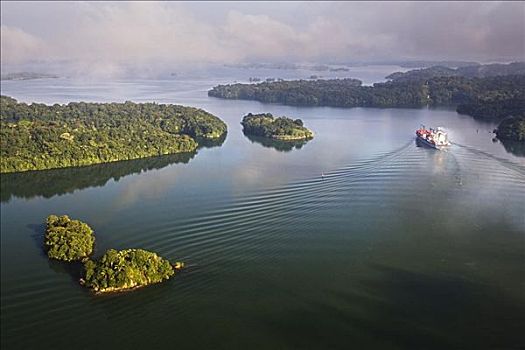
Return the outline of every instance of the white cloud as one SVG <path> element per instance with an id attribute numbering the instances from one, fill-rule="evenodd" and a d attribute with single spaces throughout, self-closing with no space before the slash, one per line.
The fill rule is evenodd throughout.
<path id="1" fill-rule="evenodd" d="M 498 57 L 525 59 L 525 3 L 417 3 L 413 2 L 313 3 L 258 3 L 253 6 L 247 3 L 218 3 L 138 2 L 120 3 L 116 2 L 50 3 L 18 3 L 2 2 L 2 66 L 27 62 L 36 58 L 53 62 L 67 62 L 67 67 L 79 74 L 123 74 L 131 66 L 140 67 L 144 71 L 153 72 L 162 67 L 169 68 L 198 63 L 230 63 L 244 60 L 259 61 L 311 61 L 400 58 L 459 59 L 482 60 Z"/>
<path id="2" fill-rule="evenodd" d="M 247 15 L 236 11 L 232 11 L 227 15 L 226 25 L 222 28 L 223 34 L 229 42 L 233 43 L 236 53 L 248 58 L 255 59 L 270 59 L 289 56 L 302 53 L 307 42 L 307 37 L 288 25 L 273 19 L 266 15 Z"/>
<path id="3" fill-rule="evenodd" d="M 43 42 L 38 38 L 30 34 L 29 34 L 18 28 L 14 28 L 3 25 L 0 26 L 1 46 L 1 58 L 2 64 L 7 64 L 25 62 L 38 59 L 44 54 L 45 46 Z"/>

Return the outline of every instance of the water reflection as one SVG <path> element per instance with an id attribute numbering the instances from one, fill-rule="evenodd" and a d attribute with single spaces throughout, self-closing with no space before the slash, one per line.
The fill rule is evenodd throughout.
<path id="1" fill-rule="evenodd" d="M 83 267 L 83 263 L 78 261 L 71 262 L 67 262 L 51 259 L 47 259 L 48 265 L 51 270 L 58 274 L 61 274 L 69 276 L 74 285 L 80 286 L 79 280 L 82 276 Z"/>
<path id="2" fill-rule="evenodd" d="M 124 161 L 81 167 L 26 172 L 1 175 L 0 200 L 3 202 L 9 201 L 12 197 L 16 197 L 28 199 L 38 196 L 42 196 L 46 198 L 73 192 L 80 189 L 103 186 L 111 179 L 117 181 L 121 178 L 131 174 L 138 174 L 149 170 L 160 169 L 172 164 L 181 163 L 188 163 L 197 153 L 184 153 L 126 161 Z"/>
<path id="3" fill-rule="evenodd" d="M 281 141 L 258 136 L 249 135 L 245 134 L 246 137 L 253 143 L 258 143 L 267 148 L 273 148 L 281 152 L 289 152 L 295 149 L 300 149 L 309 141 L 307 140 Z"/>
<path id="4" fill-rule="evenodd" d="M 220 138 L 216 139 L 211 139 L 195 138 L 199 145 L 199 148 L 211 148 L 215 147 L 222 146 L 222 145 L 226 139 L 228 133 L 224 133 Z"/>
<path id="5" fill-rule="evenodd" d="M 500 140 L 506 151 L 516 156 L 521 157 L 525 157 L 525 142 L 514 141 L 504 140 Z"/>
<path id="6" fill-rule="evenodd" d="M 121 178 L 133 174 L 138 174 L 149 170 L 160 169 L 172 164 L 182 163 L 187 164 L 198 152 L 176 154 L 103 164 L 99 164 L 83 167 L 67 168 L 4 174 L 0 176 L 1 181 L 0 202 L 7 202 L 13 197 L 29 199 L 38 196 L 46 198 L 73 192 L 79 189 L 104 186 L 111 179 L 117 181 Z M 215 140 L 203 139 L 196 139 L 199 144 L 198 149 L 222 146 L 228 134 L 224 134 L 221 138 Z"/>

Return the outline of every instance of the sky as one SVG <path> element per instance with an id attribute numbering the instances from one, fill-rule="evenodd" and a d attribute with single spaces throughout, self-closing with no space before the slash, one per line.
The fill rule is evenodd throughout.
<path id="1" fill-rule="evenodd" d="M 1 60 L 2 72 L 22 67 L 49 67 L 69 70 L 83 74 L 87 72 L 104 75 L 119 74 L 131 67 L 147 70 L 169 69 L 199 65 L 256 62 L 312 62 L 321 63 L 417 59 L 422 60 L 463 60 L 485 62 L 525 61 L 525 2 L 240 2 L 17 2 L 1 1 Z"/>

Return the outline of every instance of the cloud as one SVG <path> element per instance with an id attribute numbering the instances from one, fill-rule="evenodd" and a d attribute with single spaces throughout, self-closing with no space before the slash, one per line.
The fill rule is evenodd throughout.
<path id="1" fill-rule="evenodd" d="M 14 28 L 3 25 L 0 28 L 1 42 L 1 60 L 3 64 L 26 62 L 37 59 L 44 53 L 45 47 L 44 43 L 38 38 L 30 34 L 29 34 L 18 28 Z"/>
<path id="2" fill-rule="evenodd" d="M 257 59 L 273 59 L 285 55 L 292 55 L 303 52 L 308 39 L 307 35 L 302 34 L 297 31 L 291 26 L 273 19 L 266 15 L 248 15 L 236 11 L 232 11 L 227 15 L 226 23 L 222 28 L 223 35 L 228 41 L 232 43 L 232 47 L 242 58 Z"/>
<path id="3" fill-rule="evenodd" d="M 356 48 L 362 47 L 368 55 L 388 56 L 392 55 L 418 58 L 463 59 L 485 60 L 496 57 L 507 57 L 513 59 L 525 59 L 525 3 L 481 2 L 454 2 L 450 3 L 432 2 L 428 3 L 408 2 L 385 2 L 383 3 L 361 3 L 352 8 L 341 4 L 332 12 L 338 22 L 347 17 L 348 29 L 352 36 L 360 35 L 365 41 L 373 43 L 377 40 L 381 45 L 371 45 L 367 48 L 361 43 Z"/>
<path id="4" fill-rule="evenodd" d="M 27 62 L 37 58 L 51 62 L 63 62 L 60 67 L 81 74 L 119 75 L 129 71 L 130 67 L 138 67 L 145 72 L 156 72 L 162 67 L 170 69 L 202 63 L 231 63 L 243 61 L 325 61 L 377 60 L 394 58 L 491 60 L 498 59 L 525 59 L 525 3 L 488 2 L 474 3 L 366 2 L 348 3 L 344 2 L 250 3 L 217 3 L 142 2 L 22 3 L 2 2 L 2 62 L 2 66 Z"/>
<path id="5" fill-rule="evenodd" d="M 154 71 L 165 65 L 173 67 L 190 64 L 235 61 L 235 57 L 221 44 L 215 29 L 176 4 L 168 3 L 150 3 L 133 2 L 125 4 L 111 3 L 80 3 L 75 7 L 76 18 L 70 24 L 69 30 L 60 30 L 47 34 L 45 38 L 25 33 L 21 29 L 2 26 L 2 52 L 6 54 L 6 60 L 2 59 L 2 64 L 23 64 L 34 58 L 34 53 L 43 52 L 41 46 L 50 48 L 41 58 L 54 62 L 64 63 L 59 69 L 67 69 L 69 74 L 105 76 L 112 75 L 122 75 L 134 66 L 138 66 L 141 70 Z"/>
<path id="6" fill-rule="evenodd" d="M 144 3 L 134 2 L 122 6 L 118 4 L 90 4 L 85 6 L 85 14 L 70 31 L 57 33 L 50 44 L 54 47 L 55 59 L 64 59 L 78 62 L 79 69 L 118 74 L 125 67 L 131 65 L 153 68 L 162 64 L 172 65 L 187 64 L 197 62 L 210 62 L 230 59 L 228 55 L 218 47 L 213 28 L 198 20 L 181 8 L 164 3 Z"/>

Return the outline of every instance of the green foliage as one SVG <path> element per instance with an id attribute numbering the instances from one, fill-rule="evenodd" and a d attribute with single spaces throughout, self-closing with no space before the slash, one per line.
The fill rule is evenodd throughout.
<path id="1" fill-rule="evenodd" d="M 283 141 L 294 140 L 311 139 L 313 136 L 313 132 L 304 127 L 302 120 L 298 119 L 295 120 L 285 117 L 274 118 L 271 113 L 254 115 L 250 113 L 243 117 L 242 123 L 244 134 L 270 138 Z"/>
<path id="2" fill-rule="evenodd" d="M 457 68 L 458 75 L 468 77 L 476 77 L 480 78 L 496 76 L 511 75 L 525 75 L 525 62 L 513 62 L 508 64 L 502 64 L 494 63 L 496 64 L 476 65 L 471 65 Z"/>
<path id="3" fill-rule="evenodd" d="M 47 224 L 44 243 L 49 258 L 66 261 L 71 261 L 80 260 L 92 254 L 95 240 L 92 229 L 86 224 L 77 220 L 72 220 L 66 215 L 62 216 L 50 215 L 47 219 Z"/>
<path id="4" fill-rule="evenodd" d="M 525 116 L 519 116 L 515 117 L 509 117 L 501 121 L 496 131 L 497 137 L 502 140 L 516 141 L 520 142 L 525 143 Z"/>
<path id="5" fill-rule="evenodd" d="M 525 99 L 516 98 L 512 99 L 506 99 L 491 101 L 480 101 L 472 103 L 462 104 L 458 105 L 457 109 L 457 113 L 470 115 L 475 118 L 487 120 L 500 120 L 508 116 L 525 116 Z"/>
<path id="6" fill-rule="evenodd" d="M 361 86 L 359 81 L 351 79 L 342 79 L 306 81 L 286 81 L 271 83 L 219 85 L 208 92 L 209 96 L 230 99 L 240 99 L 255 100 L 267 103 L 281 103 L 287 105 L 344 107 L 410 107 L 414 108 L 426 106 L 451 105 L 470 103 L 481 101 L 492 101 L 508 99 L 525 99 L 525 75 L 508 75 L 482 78 L 469 78 L 457 76 L 434 77 L 428 80 L 412 79 L 382 83 L 377 83 L 372 86 Z"/>
<path id="7" fill-rule="evenodd" d="M 476 103 L 486 103 L 505 100 L 525 100 L 525 89 L 522 88 L 525 86 L 525 75 L 511 75 L 509 76 L 501 76 L 482 78 L 448 77 L 439 77 L 431 79 L 427 82 L 431 104 L 436 105 L 452 105 Z"/>
<path id="8" fill-rule="evenodd" d="M 108 250 L 99 260 L 95 261 L 87 258 L 92 253 L 95 240 L 92 229 L 88 225 L 77 220 L 72 220 L 66 215 L 62 216 L 50 215 L 47 219 L 47 226 L 44 243 L 50 258 L 66 261 L 84 260 L 84 277 L 80 282 L 97 292 L 108 292 L 129 289 L 148 285 L 166 280 L 175 274 L 175 268 L 180 269 L 185 264 L 178 262 L 174 268 L 168 260 L 161 258 L 157 254 L 140 249 L 130 249 L 119 251 L 112 249 Z"/>
<path id="9" fill-rule="evenodd" d="M 139 287 L 161 282 L 168 279 L 175 274 L 174 269 L 168 261 L 158 256 L 157 254 L 140 249 L 130 249 L 118 251 L 110 249 L 97 261 L 89 260 L 84 263 L 85 274 L 84 283 L 87 287 L 91 288 L 97 292 L 107 292 L 116 291 Z"/>
<path id="10" fill-rule="evenodd" d="M 70 103 L 66 105 L 52 105 L 19 103 L 10 97 L 0 96 L 0 119 L 1 123 L 0 136 L 0 173 L 87 165 L 176 153 L 193 152 L 198 146 L 196 139 L 217 139 L 224 136 L 227 128 L 225 123 L 218 118 L 202 110 L 189 107 L 151 103 L 137 104 L 131 102 L 119 103 Z"/>
<path id="11" fill-rule="evenodd" d="M 525 75 L 525 62 L 515 62 L 508 64 L 496 64 L 480 65 L 478 64 L 461 67 L 454 69 L 441 66 L 433 66 L 428 68 L 412 70 L 405 72 L 396 72 L 389 75 L 385 78 L 391 79 L 397 82 L 413 80 L 420 81 L 425 81 L 437 77 L 441 77 L 454 76 L 470 78 L 481 78 L 494 76 L 513 75 Z"/>
<path id="12" fill-rule="evenodd" d="M 408 82 L 394 86 L 390 83 L 378 84 L 372 86 L 361 86 L 360 80 L 350 79 L 333 79 L 331 80 L 312 80 L 284 81 L 271 83 L 249 84 L 218 85 L 208 92 L 209 96 L 230 99 L 240 99 L 255 100 L 267 103 L 281 103 L 286 105 L 309 106 L 355 107 L 413 107 L 422 105 L 425 101 L 425 95 L 420 83 Z"/>
<path id="13" fill-rule="evenodd" d="M 386 79 L 390 79 L 397 82 L 415 80 L 426 80 L 430 79 L 434 77 L 453 76 L 458 76 L 457 70 L 446 67 L 440 66 L 432 66 L 432 67 L 420 69 L 411 70 L 407 72 L 396 72 L 386 76 Z"/>

